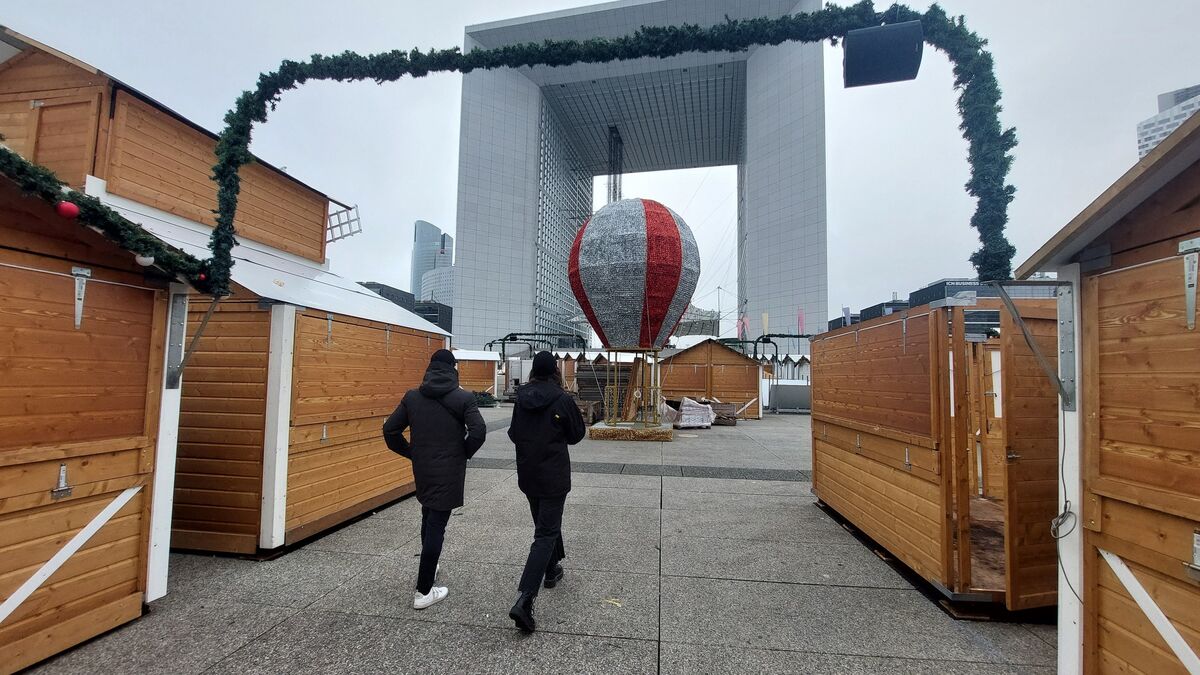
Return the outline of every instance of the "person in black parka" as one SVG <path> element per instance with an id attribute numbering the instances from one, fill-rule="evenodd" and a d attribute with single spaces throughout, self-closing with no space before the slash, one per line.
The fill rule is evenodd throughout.
<path id="1" fill-rule="evenodd" d="M 445 598 L 449 590 L 443 586 L 433 587 L 444 539 L 444 532 L 452 510 L 463 505 L 466 463 L 485 442 L 486 425 L 477 407 L 475 395 L 460 388 L 455 356 L 444 348 L 433 355 L 420 387 L 408 391 L 397 408 L 382 426 L 387 447 L 411 460 L 417 497 L 422 507 L 421 533 L 422 549 L 413 609 L 423 609 Z M 412 444 L 403 436 L 403 431 L 411 428 Z"/>
<path id="2" fill-rule="evenodd" d="M 552 589 L 563 578 L 564 572 L 559 562 L 566 557 L 560 530 L 566 497 L 571 488 L 571 470 L 568 446 L 582 441 L 586 428 L 576 402 L 564 389 L 554 356 L 544 351 L 535 355 L 530 381 L 519 389 L 508 434 L 515 444 L 519 488 L 526 495 L 535 527 L 534 539 L 519 585 L 519 597 L 509 613 L 519 629 L 529 632 L 535 631 L 533 603 L 541 586 Z"/>

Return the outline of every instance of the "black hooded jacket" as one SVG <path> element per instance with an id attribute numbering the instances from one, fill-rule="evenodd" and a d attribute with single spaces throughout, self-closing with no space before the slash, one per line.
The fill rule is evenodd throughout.
<path id="1" fill-rule="evenodd" d="M 429 365 L 420 388 L 407 391 L 397 408 L 383 425 L 383 435 L 388 447 L 411 459 L 418 500 L 422 505 L 435 510 L 448 511 L 463 505 L 466 463 L 485 442 L 486 425 L 478 409 L 474 395 L 460 388 L 457 369 L 447 363 L 434 362 Z M 411 427 L 411 446 L 402 433 Z"/>
<path id="2" fill-rule="evenodd" d="M 533 381 L 519 388 L 508 435 L 515 444 L 519 487 L 527 496 L 545 498 L 565 496 L 571 489 L 569 446 L 578 443 L 585 436 L 586 428 L 577 405 L 568 393 L 555 383 L 546 381 Z"/>

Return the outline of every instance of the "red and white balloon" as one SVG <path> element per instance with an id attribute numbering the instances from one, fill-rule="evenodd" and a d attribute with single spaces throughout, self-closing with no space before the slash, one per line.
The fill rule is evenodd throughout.
<path id="1" fill-rule="evenodd" d="M 606 348 L 615 349 L 654 349 L 663 347 L 678 325 L 694 293 L 700 273 L 700 257 L 692 232 L 680 216 L 658 202 L 647 199 L 625 199 L 608 204 L 596 212 L 579 230 L 570 254 L 568 271 L 572 289 L 589 322 Z"/>

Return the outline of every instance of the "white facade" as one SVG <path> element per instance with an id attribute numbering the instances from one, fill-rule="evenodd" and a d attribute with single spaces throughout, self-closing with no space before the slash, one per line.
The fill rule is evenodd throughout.
<path id="1" fill-rule="evenodd" d="M 688 54 L 673 58 L 471 72 L 463 79 L 457 230 L 460 242 L 454 293 L 456 343 L 473 348 L 511 332 L 572 332 L 580 312 L 567 281 L 567 259 L 575 233 L 591 212 L 593 176 L 607 174 L 608 128 L 615 125 L 623 138 L 625 173 L 738 164 L 739 312 L 757 326 L 763 313 L 769 313 L 772 330 L 791 333 L 802 311 L 808 326 L 825 324 L 827 286 L 823 69 L 821 45 L 786 44 L 735 54 Z M 613 37 L 632 33 L 643 25 L 716 24 L 729 18 L 749 18 L 820 9 L 819 0 L 620 0 L 599 5 L 467 27 L 464 49 L 489 48 L 550 38 Z"/>
<path id="2" fill-rule="evenodd" d="M 1138 123 L 1137 128 L 1139 158 L 1143 157 L 1200 109 L 1200 85 L 1161 94 L 1158 98 L 1159 113 Z"/>
<path id="3" fill-rule="evenodd" d="M 438 267 L 425 273 L 422 278 L 420 301 L 434 301 L 454 308 L 454 267 Z"/>

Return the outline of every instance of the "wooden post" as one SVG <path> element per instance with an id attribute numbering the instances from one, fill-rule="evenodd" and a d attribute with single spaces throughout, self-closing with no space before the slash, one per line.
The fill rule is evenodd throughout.
<path id="1" fill-rule="evenodd" d="M 967 445 L 968 441 L 970 415 L 967 389 L 968 367 L 964 311 L 961 307 L 954 307 L 952 312 L 953 404 L 954 411 L 953 430 L 953 495 L 956 519 L 957 571 L 955 588 L 959 592 L 968 592 L 971 584 L 970 519 L 970 488 Z"/>
<path id="2" fill-rule="evenodd" d="M 929 326 L 931 413 L 931 435 L 937 445 L 941 494 L 942 522 L 940 559 L 942 564 L 942 583 L 947 588 L 951 588 L 954 582 L 954 566 L 951 560 L 953 551 L 952 543 L 953 521 L 951 481 L 952 439 L 950 431 L 950 391 L 948 379 L 949 349 L 947 310 L 940 308 L 931 310 L 928 316 Z"/>

